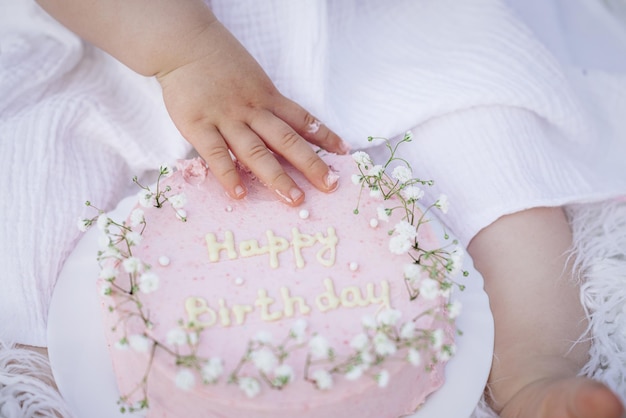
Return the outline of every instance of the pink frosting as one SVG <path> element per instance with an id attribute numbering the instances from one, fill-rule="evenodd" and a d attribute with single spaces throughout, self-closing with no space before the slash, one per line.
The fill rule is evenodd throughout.
<path id="1" fill-rule="evenodd" d="M 296 319 L 306 319 L 308 335 L 320 334 L 330 343 L 338 362 L 355 351 L 349 346 L 352 338 L 363 331 L 363 316 L 374 316 L 384 309 L 379 302 L 360 307 L 342 307 L 321 311 L 328 299 L 323 297 L 329 278 L 338 297 L 345 288 L 358 289 L 365 295 L 368 283 L 379 296 L 384 282 L 388 282 L 391 307 L 403 314 L 400 322 L 409 321 L 427 310 L 441 312 L 446 298 L 409 300 L 403 276 L 404 265 L 411 260 L 407 255 L 394 255 L 389 250 L 389 231 L 398 219 L 395 214 L 389 222 L 370 223 L 382 201 L 370 198 L 349 180 L 357 168 L 351 157 L 328 155 L 324 157 L 340 176 L 340 187 L 335 193 L 326 194 L 313 189 L 298 173 L 290 172 L 306 192 L 306 203 L 295 209 L 269 199 L 255 197 L 256 184 L 246 185 L 253 195 L 239 201 L 229 199 L 199 160 L 180 162 L 178 171 L 165 180 L 173 195 L 183 193 L 186 197 L 187 222 L 180 222 L 171 206 L 145 209 L 146 226 L 141 244 L 133 249 L 133 255 L 148 263 L 159 278 L 159 290 L 141 296 L 153 326 L 148 332 L 170 350 L 187 353 L 189 348 L 167 345 L 168 332 L 189 319 L 184 302 L 190 297 L 202 298 L 218 315 L 216 323 L 201 332 L 197 356 L 218 357 L 223 361 L 225 373 L 216 384 L 203 384 L 198 370 L 192 370 L 196 384 L 187 391 L 176 386 L 175 377 L 180 368 L 174 364 L 173 355 L 157 348 L 148 379 L 149 417 L 269 417 L 273 418 L 357 416 L 363 418 L 398 417 L 415 411 L 429 395 L 443 384 L 443 362 L 430 363 L 434 353 L 427 350 L 422 351 L 422 365 L 414 366 L 405 361 L 408 351 L 400 349 L 381 365 L 373 366 L 356 380 L 349 380 L 342 375 L 334 375 L 331 390 L 321 390 L 304 378 L 307 346 L 292 352 L 285 361 L 294 371 L 294 381 L 280 390 L 272 389 L 260 378 L 260 393 L 251 399 L 235 384 L 228 384 L 229 374 L 244 356 L 248 343 L 261 331 L 271 334 L 276 344 L 286 339 Z M 121 394 L 130 393 L 145 374 L 150 353 L 116 349 L 112 346 L 123 336 L 144 332 L 143 322 L 132 320 L 120 323 L 121 308 L 108 312 L 120 299 L 115 295 L 103 297 L 107 336 Z M 291 246 L 277 255 L 278 267 L 272 267 L 269 253 L 244 257 L 238 247 L 244 242 L 266 245 L 269 231 L 275 236 L 293 241 L 295 227 L 301 234 L 329 236 L 329 228 L 334 228 L 337 239 L 335 258 L 329 267 L 331 252 L 323 252 L 320 260 L 317 256 L 321 243 L 299 250 L 304 266 L 297 266 L 297 251 Z M 217 242 L 225 242 L 227 232 L 233 232 L 236 256 L 230 260 L 226 250 L 218 251 L 219 261 L 210 261 L 206 234 L 213 234 Z M 446 344 L 452 341 L 454 331 L 450 321 L 440 315 L 425 315 L 417 323 L 421 329 L 444 329 Z M 262 308 L 255 304 L 262 289 L 273 300 L 266 311 L 281 318 L 270 321 L 262 318 Z M 292 297 L 300 297 L 311 310 L 303 314 L 300 302 L 295 303 L 292 317 L 286 310 L 281 288 Z M 420 228 L 420 246 L 433 248 L 440 246 L 427 224 Z M 233 310 L 234 305 L 253 306 L 240 325 Z M 389 384 L 380 388 L 374 376 L 384 369 L 389 374 Z M 239 375 L 258 376 L 258 371 L 248 362 Z M 309 379 L 316 368 L 327 366 L 323 363 L 309 368 Z M 165 267 L 158 259 L 164 256 L 170 261 Z M 208 321 L 212 315 L 204 313 L 198 319 Z M 353 214 L 359 200 L 359 215 Z M 142 397 L 139 389 L 133 399 Z M 220 303 L 224 308 L 219 316 Z"/>

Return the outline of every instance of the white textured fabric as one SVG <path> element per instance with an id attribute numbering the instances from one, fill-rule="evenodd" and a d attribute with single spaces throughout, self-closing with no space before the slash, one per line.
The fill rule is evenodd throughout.
<path id="1" fill-rule="evenodd" d="M 626 48 L 624 28 L 592 0 L 507 0 L 516 8 L 513 12 L 500 0 L 315 0 L 304 2 L 277 0 L 212 0 L 211 8 L 260 62 L 282 92 L 310 110 L 356 148 L 368 147 L 367 135 L 395 137 L 412 128 L 416 138 L 406 150 L 418 175 L 435 179 L 436 187 L 427 191 L 427 202 L 446 192 L 452 204 L 445 221 L 464 243 L 499 216 L 529 207 L 601 200 L 626 193 L 626 78 L 626 68 L 620 48 Z M 0 206 L 0 252 L 4 270 L 0 283 L 0 340 L 44 346 L 47 309 L 57 274 L 78 235 L 76 220 L 83 211 L 82 202 L 89 199 L 107 210 L 129 191 L 129 178 L 185 155 L 189 148 L 168 119 L 155 82 L 137 76 L 100 51 L 84 43 L 43 14 L 34 3 L 24 0 L 0 0 L 0 163 L 6 174 L 0 178 L 3 202 Z M 595 44 L 588 36 L 572 38 L 588 18 L 594 18 L 598 32 Z M 592 368 L 604 367 L 597 350 Z M 623 379 L 621 370 L 607 379 Z M 607 48 L 603 52 L 595 48 L 598 41 Z"/>

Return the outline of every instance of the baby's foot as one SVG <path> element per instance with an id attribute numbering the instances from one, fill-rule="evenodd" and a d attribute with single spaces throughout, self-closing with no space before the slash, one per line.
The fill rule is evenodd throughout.
<path id="1" fill-rule="evenodd" d="M 624 411 L 624 407 L 619 399 L 606 385 L 586 378 L 576 377 L 561 379 L 546 379 L 535 382 L 520 390 L 505 406 L 501 412 L 501 418 L 622 418 Z"/>

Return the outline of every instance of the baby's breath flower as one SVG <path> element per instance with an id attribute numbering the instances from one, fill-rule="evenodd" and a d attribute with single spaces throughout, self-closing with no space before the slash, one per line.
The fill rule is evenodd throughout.
<path id="1" fill-rule="evenodd" d="M 290 330 L 290 336 L 294 339 L 297 344 L 303 344 L 306 338 L 307 321 L 303 319 L 297 319 L 293 324 Z"/>
<path id="2" fill-rule="evenodd" d="M 118 276 L 118 271 L 115 267 L 106 266 L 101 269 L 99 274 L 99 278 L 105 280 L 111 280 Z"/>
<path id="3" fill-rule="evenodd" d="M 354 349 L 358 351 L 362 351 L 366 349 L 369 344 L 369 338 L 367 334 L 365 333 L 359 333 L 352 338 L 350 342 L 350 346 Z"/>
<path id="4" fill-rule="evenodd" d="M 360 185 L 364 179 L 365 178 L 361 175 L 357 174 L 353 174 L 351 177 L 351 179 L 352 183 L 356 185 Z"/>
<path id="5" fill-rule="evenodd" d="M 175 383 L 177 387 L 183 390 L 188 391 L 192 389 L 195 385 L 195 377 L 192 371 L 188 369 L 184 368 L 178 371 L 175 377 Z"/>
<path id="6" fill-rule="evenodd" d="M 400 194 L 401 192 L 402 197 L 410 203 L 416 202 L 424 196 L 424 191 L 418 187 L 413 185 L 410 186 L 408 186 L 401 190 Z"/>
<path id="7" fill-rule="evenodd" d="M 172 207 L 176 209 L 180 209 L 184 207 L 185 206 L 187 202 L 187 198 L 185 194 L 181 193 L 180 194 L 174 195 L 168 198 L 169 202 L 171 203 Z"/>
<path id="8" fill-rule="evenodd" d="M 417 231 L 415 226 L 405 220 L 398 222 L 394 227 L 394 232 L 400 236 L 408 240 L 413 239 L 417 237 Z"/>
<path id="9" fill-rule="evenodd" d="M 449 272 L 449 276 L 452 277 L 456 276 L 462 269 L 463 261 L 465 254 L 464 250 L 460 247 L 457 246 L 456 248 L 452 250 L 450 254 L 449 265 L 446 266 Z"/>
<path id="10" fill-rule="evenodd" d="M 142 263 L 140 259 L 136 257 L 132 256 L 131 256 L 122 261 L 122 265 L 125 271 L 132 274 L 133 273 L 137 273 L 141 271 L 142 267 Z"/>
<path id="11" fill-rule="evenodd" d="M 434 205 L 442 211 L 442 213 L 446 214 L 448 212 L 449 204 L 447 196 L 445 194 L 441 194 L 435 203 Z"/>
<path id="12" fill-rule="evenodd" d="M 143 210 L 139 208 L 135 208 L 131 213 L 129 220 L 132 227 L 135 227 L 145 222 L 145 215 Z"/>
<path id="13" fill-rule="evenodd" d="M 369 189 L 369 196 L 374 199 L 380 200 L 384 197 L 383 196 L 382 192 L 378 186 L 371 186 Z"/>
<path id="14" fill-rule="evenodd" d="M 129 344 L 128 339 L 124 337 L 124 338 L 121 339 L 115 342 L 114 347 L 119 350 L 126 350 L 130 347 Z"/>
<path id="15" fill-rule="evenodd" d="M 380 221 L 388 222 L 389 221 L 390 211 L 383 206 L 381 205 L 377 207 L 377 216 Z"/>
<path id="16" fill-rule="evenodd" d="M 221 358 L 216 357 L 212 357 L 204 364 L 201 370 L 201 374 L 204 382 L 207 383 L 213 383 L 217 381 L 223 372 L 223 362 Z"/>
<path id="17" fill-rule="evenodd" d="M 274 371 L 274 385 L 279 386 L 277 387 L 282 387 L 289 383 L 293 380 L 294 376 L 294 370 L 290 365 L 286 364 L 280 364 Z"/>
<path id="18" fill-rule="evenodd" d="M 373 163 L 371 157 L 365 152 L 361 151 L 357 151 L 352 154 L 352 156 L 355 162 L 360 166 L 368 167 L 373 165 Z"/>
<path id="19" fill-rule="evenodd" d="M 256 397 L 260 392 L 261 388 L 260 384 L 257 379 L 250 377 L 243 377 L 239 379 L 239 388 L 245 393 L 247 397 L 252 398 Z"/>
<path id="20" fill-rule="evenodd" d="M 411 241 L 405 237 L 401 235 L 396 235 L 390 239 L 389 244 L 389 250 L 394 254 L 400 255 L 405 254 L 411 249 L 412 245 Z"/>
<path id="21" fill-rule="evenodd" d="M 367 175 L 380 178 L 382 175 L 384 171 L 384 169 L 382 165 L 374 165 L 367 171 Z"/>
<path id="22" fill-rule="evenodd" d="M 125 234 L 125 238 L 128 243 L 129 246 L 133 246 L 138 245 L 141 243 L 142 239 L 142 235 L 138 233 L 133 231 L 130 231 Z"/>
<path id="23" fill-rule="evenodd" d="M 309 352 L 313 360 L 324 359 L 330 358 L 332 352 L 330 346 L 328 342 L 325 338 L 318 334 L 312 337 L 309 342 Z"/>
<path id="24" fill-rule="evenodd" d="M 392 177 L 400 182 L 400 184 L 403 184 L 407 182 L 412 179 L 413 173 L 412 175 L 412 171 L 409 167 L 402 165 L 401 165 L 394 168 L 391 175 Z"/>
<path id="25" fill-rule="evenodd" d="M 103 213 L 98 216 L 96 224 L 97 224 L 98 229 L 105 231 L 110 223 L 110 220 L 107 214 Z"/>
<path id="26" fill-rule="evenodd" d="M 351 365 L 353 366 L 349 366 L 347 371 L 344 376 L 348 380 L 349 380 L 353 381 L 358 379 L 363 375 L 364 369 L 362 366 L 358 365 Z"/>
<path id="27" fill-rule="evenodd" d="M 160 166 L 159 171 L 160 169 L 160 174 L 164 176 L 165 177 L 169 177 L 173 172 L 172 168 L 166 163 L 162 163 Z"/>
<path id="28" fill-rule="evenodd" d="M 146 272 L 140 276 L 139 281 L 139 288 L 142 293 L 151 293 L 157 290 L 159 286 L 159 277 L 155 274 L 150 272 Z"/>
<path id="29" fill-rule="evenodd" d="M 404 265 L 404 278 L 410 282 L 413 282 L 419 278 L 421 271 L 419 266 L 414 263 L 408 263 Z"/>
<path id="30" fill-rule="evenodd" d="M 385 309 L 378 314 L 377 319 L 379 324 L 389 326 L 394 326 L 400 319 L 402 315 L 401 311 L 393 309 Z"/>
<path id="31" fill-rule="evenodd" d="M 105 282 L 101 284 L 100 291 L 101 295 L 106 296 L 107 296 L 111 295 L 112 291 L 111 285 L 109 282 Z"/>
<path id="32" fill-rule="evenodd" d="M 377 323 L 375 319 L 375 318 L 370 315 L 367 315 L 363 316 L 361 321 L 364 328 L 372 330 L 377 328 Z"/>
<path id="33" fill-rule="evenodd" d="M 458 317 L 460 314 L 462 310 L 462 303 L 458 300 L 454 300 L 454 301 L 447 305 L 448 311 L 448 315 L 450 319 L 454 319 Z"/>
<path id="34" fill-rule="evenodd" d="M 400 337 L 403 339 L 408 340 L 413 338 L 415 334 L 415 324 L 411 321 L 410 321 L 403 324 L 400 331 Z"/>
<path id="35" fill-rule="evenodd" d="M 382 356 L 386 356 L 394 354 L 397 350 L 397 346 L 386 334 L 382 332 L 377 332 L 373 339 L 374 349 L 376 353 Z"/>
<path id="36" fill-rule="evenodd" d="M 138 352 L 147 352 L 153 344 L 152 340 L 145 336 L 140 334 L 134 334 L 129 336 L 128 336 L 127 340 L 130 347 L 134 350 Z"/>
<path id="37" fill-rule="evenodd" d="M 333 384 L 333 380 L 332 375 L 325 370 L 319 369 L 312 374 L 312 378 L 315 382 L 318 389 L 323 390 L 328 390 L 332 388 Z"/>
<path id="38" fill-rule="evenodd" d="M 92 220 L 79 217 L 77 221 L 77 226 L 80 231 L 83 232 L 87 231 L 87 230 L 92 224 Z"/>
<path id="39" fill-rule="evenodd" d="M 270 349 L 264 347 L 251 353 L 251 358 L 256 368 L 265 373 L 269 373 L 276 367 L 278 363 L 278 359 Z"/>
<path id="40" fill-rule="evenodd" d="M 387 370 L 383 369 L 377 374 L 375 378 L 380 388 L 384 388 L 388 385 L 390 378 L 389 372 Z"/>
<path id="41" fill-rule="evenodd" d="M 167 333 L 166 337 L 167 343 L 171 345 L 178 346 L 185 345 L 187 342 L 187 335 L 185 331 L 179 327 L 177 327 L 172 329 Z"/>
<path id="42" fill-rule="evenodd" d="M 444 345 L 441 349 L 437 354 L 437 359 L 440 361 L 445 362 L 449 361 L 451 357 L 455 354 L 456 349 L 456 345 Z"/>
<path id="43" fill-rule="evenodd" d="M 420 283 L 419 289 L 420 295 L 424 298 L 428 300 L 432 300 L 436 298 L 440 293 L 440 285 L 438 281 L 430 278 L 423 278 Z"/>
<path id="44" fill-rule="evenodd" d="M 151 191 L 147 190 L 142 190 L 137 194 L 139 204 L 144 207 L 148 207 L 153 206 L 155 202 L 154 195 Z"/>
<path id="45" fill-rule="evenodd" d="M 441 329 L 435 329 L 431 334 L 431 339 L 433 348 L 437 350 L 441 348 L 443 346 L 444 336 L 444 331 Z"/>
<path id="46" fill-rule="evenodd" d="M 414 348 L 410 348 L 408 351 L 407 358 L 408 362 L 414 366 L 419 366 L 421 363 L 421 355 L 419 351 Z"/>

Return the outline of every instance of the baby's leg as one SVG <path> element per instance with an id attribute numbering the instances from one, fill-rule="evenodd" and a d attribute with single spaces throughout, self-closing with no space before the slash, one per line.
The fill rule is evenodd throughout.
<path id="1" fill-rule="evenodd" d="M 579 290 L 567 261 L 567 253 L 572 244 L 572 236 L 565 216 L 561 208 L 537 208 L 502 217 L 479 233 L 470 244 L 468 250 L 485 280 L 485 287 L 489 296 L 495 323 L 495 336 L 494 361 L 489 378 L 489 398 L 492 407 L 505 418 L 620 418 L 624 407 L 609 388 L 592 380 L 576 376 L 588 358 L 589 341 L 576 342 L 585 331 L 587 323 L 579 297 Z"/>

